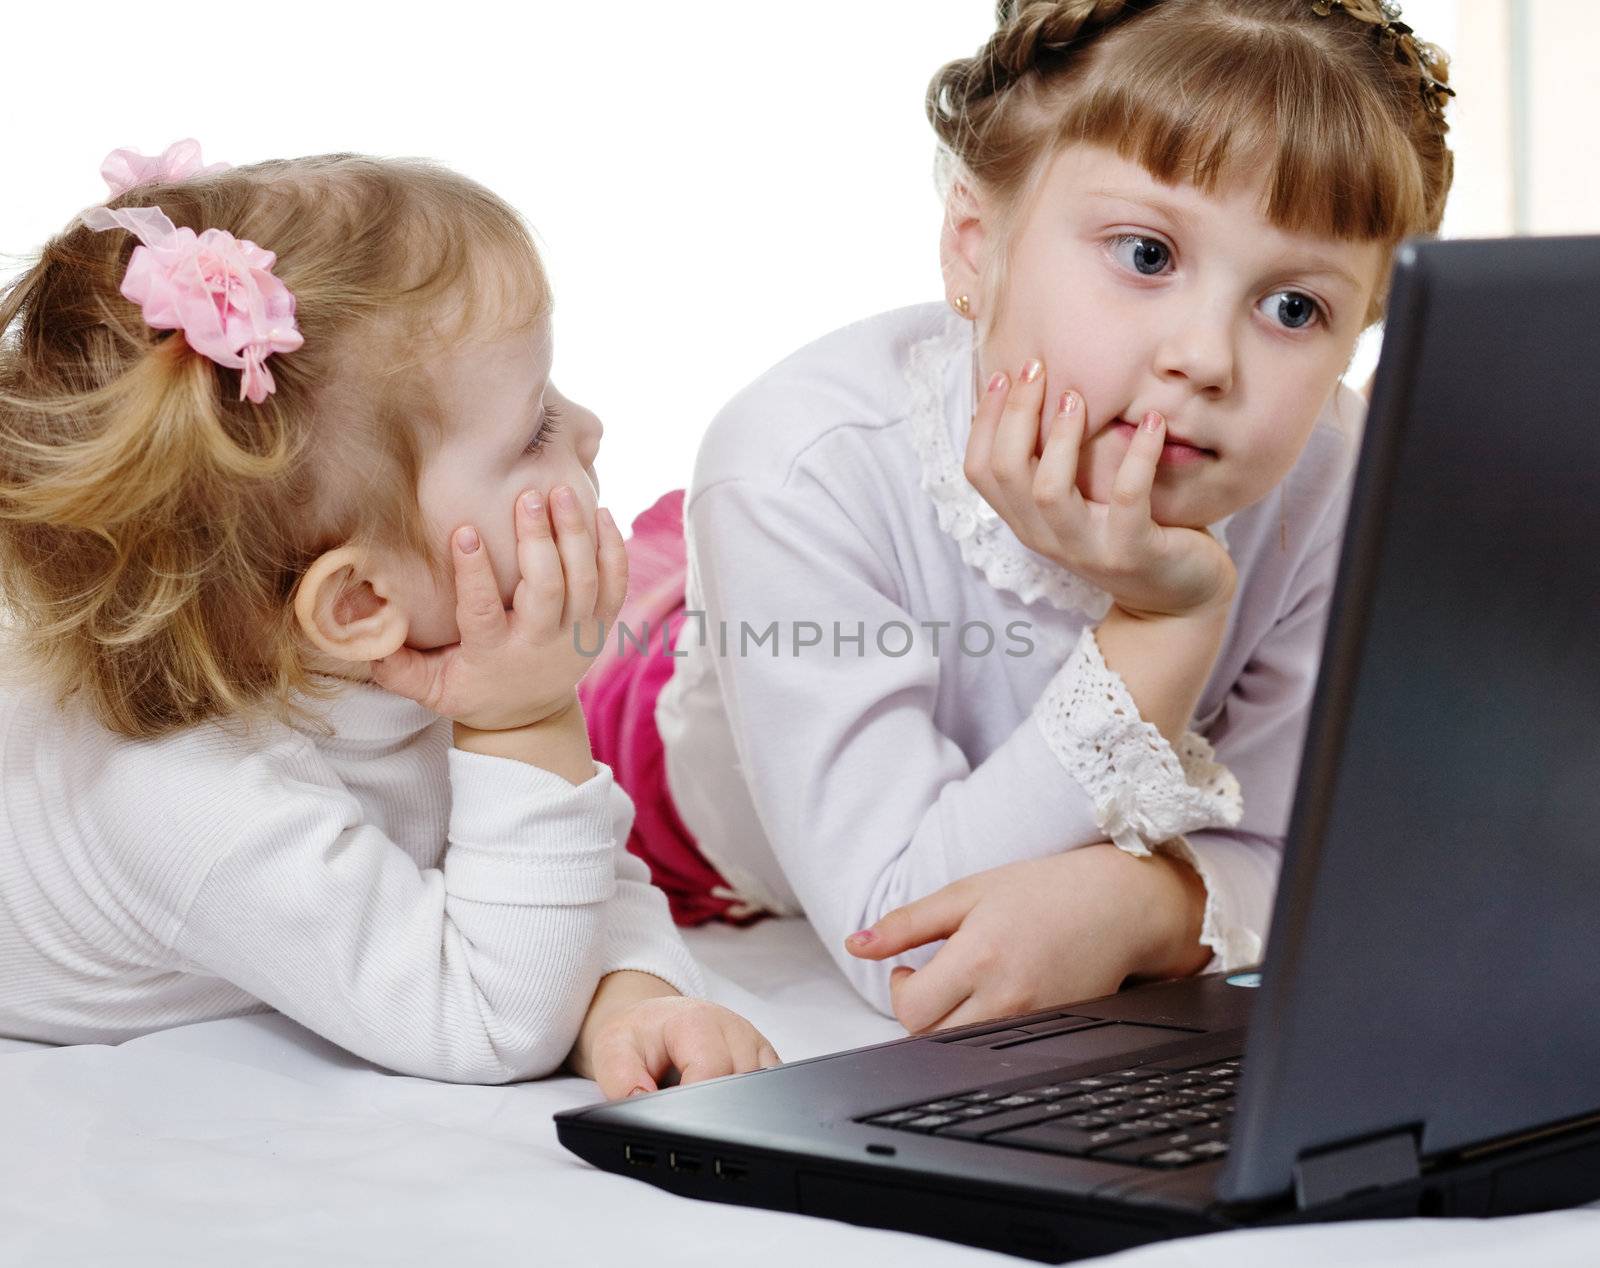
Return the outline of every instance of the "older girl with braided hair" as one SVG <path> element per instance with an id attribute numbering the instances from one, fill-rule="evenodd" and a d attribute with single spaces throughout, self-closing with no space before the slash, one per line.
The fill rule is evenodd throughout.
<path id="1" fill-rule="evenodd" d="M 659 831 L 635 842 L 690 916 L 805 913 L 862 994 L 918 1031 L 1109 993 L 1128 980 L 1236 969 L 1261 956 L 1339 543 L 1362 399 L 1340 381 L 1360 332 L 1381 314 L 1388 261 L 1401 238 L 1436 230 L 1452 174 L 1444 138 L 1445 60 L 1376 0 L 1031 0 L 1001 4 L 993 38 L 934 77 L 926 104 L 940 143 L 947 206 L 940 246 L 947 302 L 866 319 L 792 355 L 735 398 L 710 427 L 686 501 L 686 597 L 674 614 L 655 588 L 655 616 L 679 630 L 669 681 L 654 704 L 658 747 L 633 724 L 596 735 Z M 596 703 L 649 708 L 653 661 L 593 682 Z M 653 517 L 633 548 L 666 576 L 671 523 Z"/>
<path id="2" fill-rule="evenodd" d="M 551 384 L 550 290 L 527 228 L 513 210 L 483 187 L 432 164 L 341 155 L 207 168 L 189 141 L 154 159 L 118 150 L 104 164 L 111 200 L 73 219 L 0 299 L 0 579 L 20 677 L 0 693 L 0 1035 L 63 1043 L 114 1043 L 155 1029 L 274 1008 L 364 1058 L 407 1074 L 497 1084 L 570 1066 L 614 1097 L 651 1088 L 674 1067 L 686 1081 L 769 1065 L 777 1058 L 744 1019 L 698 998 L 699 975 L 641 865 L 621 850 L 633 808 L 588 746 L 574 685 L 587 666 L 569 629 L 614 617 L 627 577 L 621 535 L 594 502 L 599 421 Z"/>

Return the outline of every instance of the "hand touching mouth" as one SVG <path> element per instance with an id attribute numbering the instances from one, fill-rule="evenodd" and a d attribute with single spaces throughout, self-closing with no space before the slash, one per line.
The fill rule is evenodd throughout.
<path id="1" fill-rule="evenodd" d="M 1214 449 L 1207 448 L 1173 430 L 1169 424 L 1160 462 L 1164 466 L 1185 466 L 1216 459 L 1218 455 Z M 1116 433 L 1125 443 L 1130 442 L 1136 429 L 1136 424 L 1120 417 L 1108 424 L 1108 429 Z"/>

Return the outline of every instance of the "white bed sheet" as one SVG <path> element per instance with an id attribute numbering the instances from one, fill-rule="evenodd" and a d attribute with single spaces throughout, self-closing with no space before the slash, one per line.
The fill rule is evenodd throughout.
<path id="1" fill-rule="evenodd" d="M 851 1261 L 925 1266 L 1018 1263 L 1007 1257 L 919 1238 L 788 1215 L 687 1201 L 587 1167 L 557 1144 L 550 1114 L 595 1099 L 593 1085 L 570 1077 L 505 1088 L 461 1087 L 384 1074 L 274 1014 L 183 1027 L 120 1045 L 59 1048 L 0 1041 L 0 1265 L 330 1264 L 729 1265 L 808 1266 Z M 1124 1268 L 1170 1268 L 1207 1264 L 1313 1267 L 1600 1265 L 1600 1204 L 1580 1210 L 1485 1222 L 1415 1220 L 1229 1234 L 1154 1245 L 1098 1261 Z M 751 1016 L 789 1060 L 892 1038 L 899 1029 L 860 1003 L 803 921 L 769 921 L 748 930 L 691 930 L 690 943 L 707 967 L 715 998 Z"/>

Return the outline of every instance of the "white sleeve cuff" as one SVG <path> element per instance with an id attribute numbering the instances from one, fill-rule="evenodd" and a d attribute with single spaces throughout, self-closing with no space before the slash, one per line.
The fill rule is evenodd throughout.
<path id="1" fill-rule="evenodd" d="M 1200 941 L 1214 956 L 1201 972 L 1229 972 L 1261 962 L 1263 949 L 1262 927 L 1256 927 L 1244 909 L 1248 904 L 1225 874 L 1230 871 L 1219 854 L 1211 848 L 1199 849 L 1182 835 L 1162 842 L 1160 848 L 1187 862 L 1199 875 L 1207 891 Z"/>
<path id="2" fill-rule="evenodd" d="M 1096 822 L 1114 844 L 1134 855 L 1145 856 L 1159 843 L 1204 828 L 1237 826 L 1242 815 L 1242 799 L 1238 782 L 1226 767 L 1216 762 L 1210 744 L 1200 735 L 1186 732 L 1175 750 L 1154 726 L 1143 720 L 1121 677 L 1105 663 L 1092 629 L 1086 627 L 1072 654 L 1051 681 L 1032 711 L 1050 749 L 1088 794 L 1095 808 Z"/>
<path id="3" fill-rule="evenodd" d="M 612 773 L 598 762 L 595 776 L 576 786 L 559 776 L 524 762 L 451 749 L 448 756 L 452 798 L 448 848 L 443 865 L 446 889 L 452 896 L 476 901 L 522 905 L 586 905 L 606 902 L 615 891 Z"/>

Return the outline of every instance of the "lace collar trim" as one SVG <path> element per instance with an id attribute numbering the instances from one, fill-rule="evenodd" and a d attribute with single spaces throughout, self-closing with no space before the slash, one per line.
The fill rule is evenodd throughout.
<path id="1" fill-rule="evenodd" d="M 1110 608 L 1110 594 L 1024 545 L 964 476 L 962 455 L 954 440 L 956 414 L 967 427 L 972 387 L 966 382 L 973 336 L 971 323 L 949 315 L 944 330 L 912 345 L 905 371 L 911 394 L 912 437 L 920 458 L 921 485 L 933 501 L 940 529 L 956 541 L 963 561 L 980 572 L 992 587 L 1012 593 L 1030 605 L 1041 600 L 1062 611 L 1079 611 L 1098 622 Z M 1226 548 L 1225 520 L 1209 529 Z"/>

